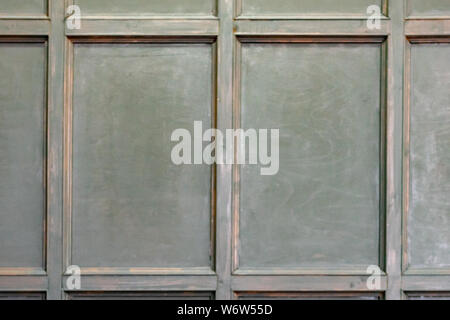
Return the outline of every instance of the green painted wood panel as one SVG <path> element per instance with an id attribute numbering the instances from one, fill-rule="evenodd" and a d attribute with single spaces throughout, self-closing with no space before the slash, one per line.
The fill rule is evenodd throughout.
<path id="1" fill-rule="evenodd" d="M 418 44 L 412 46 L 411 59 L 411 86 L 410 171 L 410 211 L 408 219 L 408 254 L 410 266 L 420 268 L 426 267 L 437 268 L 450 266 L 450 149 L 450 75 L 448 71 L 450 64 L 450 44 Z"/>
<path id="2" fill-rule="evenodd" d="M 237 293 L 238 300 L 381 300 L 381 295 L 376 293 L 368 293 L 364 294 L 348 292 L 335 293 L 331 292 L 320 292 L 318 293 L 312 292 L 257 292 L 253 292 L 249 293 Z"/>
<path id="3" fill-rule="evenodd" d="M 44 43 L 0 43 L 0 109 L 0 267 L 43 267 L 44 220 L 45 214 L 44 168 L 45 146 L 45 127 L 44 123 L 46 87 L 46 47 Z"/>
<path id="4" fill-rule="evenodd" d="M 178 128 L 192 129 L 194 120 L 203 121 L 205 128 L 211 127 L 212 107 L 212 46 L 208 44 L 76 44 L 74 52 L 73 143 L 73 215 L 72 256 L 74 264 L 90 267 L 210 267 L 211 171 L 210 166 L 175 166 L 171 161 L 171 133 Z"/>
<path id="5" fill-rule="evenodd" d="M 242 14 L 247 15 L 347 15 L 356 15 L 365 16 L 369 6 L 374 5 L 382 6 L 382 0 L 316 0 L 282 0 L 278 1 L 266 0 L 241 0 Z"/>
<path id="6" fill-rule="evenodd" d="M 47 14 L 47 0 L 0 0 L 0 16 L 14 15 L 15 16 L 40 15 Z"/>
<path id="7" fill-rule="evenodd" d="M 206 15 L 210 16 L 216 13 L 216 0 L 191 0 L 187 1 L 181 0 L 129 0 L 125 1 L 121 0 L 76 0 L 75 4 L 79 5 L 83 15 L 159 15 L 157 14 L 166 15 Z"/>
<path id="8" fill-rule="evenodd" d="M 379 264 L 380 170 L 380 91 L 381 50 L 379 44 L 242 44 L 242 78 L 241 119 L 243 128 L 280 128 L 280 172 L 275 176 L 260 176 L 258 166 L 243 166 L 241 170 L 240 213 L 240 238 L 239 259 L 241 268 L 290 268 L 301 267 L 340 268 Z"/>
<path id="9" fill-rule="evenodd" d="M 45 293 L 35 293 L 31 292 L 27 293 L 27 292 L 18 293 L 12 292 L 14 293 L 6 292 L 0 292 L 0 301 L 3 300 L 45 300 Z"/>
<path id="10" fill-rule="evenodd" d="M 413 16 L 450 16 L 450 0 L 406 0 L 409 1 L 408 6 L 408 15 Z"/>
<path id="11" fill-rule="evenodd" d="M 86 293 L 73 293 L 69 295 L 69 300 L 181 300 L 185 301 L 194 300 L 213 300 L 213 294 L 208 292 L 90 292 Z"/>

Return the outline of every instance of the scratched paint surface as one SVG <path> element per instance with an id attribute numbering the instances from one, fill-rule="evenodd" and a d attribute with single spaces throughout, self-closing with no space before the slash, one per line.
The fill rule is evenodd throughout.
<path id="1" fill-rule="evenodd" d="M 239 251 L 240 264 L 241 268 L 346 267 L 378 264 L 379 257 L 380 105 L 380 45 L 374 44 L 243 44 L 242 55 L 242 127 L 247 128 L 280 128 L 280 170 L 277 176 L 269 177 L 260 176 L 258 166 L 243 166 L 241 172 L 240 246 Z"/>
<path id="2" fill-rule="evenodd" d="M 450 121 L 450 74 L 448 68 L 450 53 L 450 44 L 422 44 L 412 46 L 411 94 L 411 158 L 410 211 L 408 223 L 409 262 L 411 267 L 430 267 L 437 268 L 450 266 Z"/>
<path id="3" fill-rule="evenodd" d="M 326 15 L 340 15 L 345 14 L 366 15 L 367 8 L 372 5 L 377 5 L 381 7 L 381 0 L 309 0 L 286 0 L 282 1 L 264 0 L 242 0 L 242 13 L 248 15 L 301 15 L 319 14 Z"/>
<path id="4" fill-rule="evenodd" d="M 114 14 L 112 15 L 153 14 L 175 14 L 204 15 L 212 15 L 215 11 L 215 0 L 191 0 L 187 1 L 183 0 L 129 0 L 125 1 L 121 0 L 76 0 L 75 3 L 80 6 L 81 9 L 84 14 L 102 15 Z"/>
<path id="5" fill-rule="evenodd" d="M 100 267 L 210 267 L 210 205 L 211 172 L 209 166 L 174 166 L 171 161 L 171 133 L 178 128 L 192 128 L 194 120 L 203 121 L 205 127 L 211 126 L 212 76 L 212 47 L 206 44 L 173 45 L 141 44 L 76 44 L 74 53 L 73 186 L 73 263 L 83 266 Z"/>
<path id="6" fill-rule="evenodd" d="M 46 50 L 44 44 L 40 43 L 21 44 L 15 43 L 0 43 L 0 80 L 0 235 L 0 267 L 43 267 L 44 207 L 44 154 L 45 148 L 44 110 L 46 79 Z"/>

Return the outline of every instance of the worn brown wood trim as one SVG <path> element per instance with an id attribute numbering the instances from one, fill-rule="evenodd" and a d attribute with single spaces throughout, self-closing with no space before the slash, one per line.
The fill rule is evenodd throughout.
<path id="1" fill-rule="evenodd" d="M 90 275 L 81 278 L 81 290 L 68 290 L 66 283 L 67 276 L 64 276 L 63 284 L 65 292 L 99 291 L 210 291 L 212 292 L 217 290 L 217 277 L 215 276 L 196 275 L 192 276 L 186 275 L 177 275 L 161 276 L 155 275 L 117 276 L 115 275 L 101 276 Z"/>
<path id="2" fill-rule="evenodd" d="M 217 36 L 219 32 L 219 21 L 215 18 L 210 19 L 192 19 L 190 20 L 166 19 L 95 19 L 81 20 L 82 27 L 78 30 L 71 30 L 66 28 L 66 34 L 70 36 L 108 36 L 106 35 L 115 36 L 121 35 L 124 36 L 149 36 L 153 35 L 158 36 L 190 36 L 213 35 Z"/>
<path id="3" fill-rule="evenodd" d="M 0 19 L 0 36 L 49 36 L 50 32 L 51 25 L 48 19 Z"/>
<path id="4" fill-rule="evenodd" d="M 331 292 L 374 292 L 373 290 L 368 289 L 367 285 L 368 275 L 364 276 L 322 276 L 306 275 L 304 276 L 233 276 L 232 283 L 232 287 L 233 291 L 254 291 L 277 292 L 316 292 L 320 291 Z M 375 292 L 383 292 L 387 290 L 387 278 L 384 274 L 381 278 L 381 289 Z"/>
<path id="5" fill-rule="evenodd" d="M 403 276 L 402 287 L 403 291 L 408 292 L 413 292 L 411 291 L 420 292 L 424 292 L 435 291 L 439 292 L 443 291 L 450 292 L 450 275 L 443 275 L 439 276 L 435 275 L 423 275 L 419 276 L 415 275 L 411 275 L 407 276 Z"/>
<path id="6" fill-rule="evenodd" d="M 381 43 L 385 42 L 386 38 L 385 36 L 375 35 L 376 36 L 358 35 L 278 35 L 242 34 L 237 33 L 237 38 L 239 43 L 360 43 L 364 44 L 373 43 Z"/>
<path id="7" fill-rule="evenodd" d="M 216 261 L 217 285 L 216 298 L 222 300 L 228 300 L 232 298 L 231 287 L 232 251 L 231 247 L 232 237 L 231 233 L 232 213 L 232 165 L 226 164 L 217 165 L 217 188 L 216 201 L 217 205 L 216 248 Z M 218 3 L 218 13 L 220 20 L 220 27 L 217 45 L 217 84 L 218 88 L 217 99 L 217 128 L 223 132 L 233 127 L 232 119 L 233 93 L 233 54 L 234 50 L 233 17 L 234 0 L 220 0 Z"/>
<path id="8" fill-rule="evenodd" d="M 250 269 L 244 268 L 236 269 L 233 274 L 237 276 L 250 276 L 248 275 L 257 276 L 285 276 L 283 275 L 309 276 L 368 276 L 367 270 L 367 266 L 361 266 L 359 269 L 358 267 L 352 268 L 339 269 L 333 268 L 288 268 L 279 269 L 267 268 L 254 268 Z M 381 272 L 381 275 L 384 276 L 387 274 L 385 272 Z M 380 269 L 382 269 L 380 265 Z"/>
<path id="9" fill-rule="evenodd" d="M 191 268 L 158 268 L 132 267 L 128 268 L 106 267 L 81 267 L 81 276 L 88 276 L 95 275 L 99 276 L 118 275 L 130 275 L 128 276 L 137 275 L 135 276 L 144 275 L 205 275 L 209 276 L 211 275 L 215 275 L 215 273 L 212 269 L 207 267 Z M 68 276 L 69 275 L 66 271 L 64 275 Z"/>
<path id="10" fill-rule="evenodd" d="M 32 275 L 28 276 L 18 275 L 10 276 L 12 275 L 0 275 L 0 292 L 11 291 L 17 292 L 24 291 L 46 291 L 48 287 L 48 278 L 43 275 Z"/>
<path id="11" fill-rule="evenodd" d="M 42 268 L 0 268 L 0 276 L 46 276 L 47 274 L 46 270 Z"/>
<path id="12" fill-rule="evenodd" d="M 64 144 L 63 185 L 63 269 L 66 270 L 71 264 L 71 249 L 72 245 L 71 241 L 72 237 L 71 233 L 72 229 L 71 220 L 72 222 L 72 140 L 72 125 L 73 121 L 72 118 L 73 82 L 73 42 L 66 38 L 65 43 L 65 61 L 64 84 Z"/>
<path id="13" fill-rule="evenodd" d="M 419 20 L 407 20 L 405 23 L 405 35 L 410 38 L 415 37 L 441 37 L 450 36 L 450 16 L 446 19 L 436 19 L 430 20 L 432 19 L 424 20 L 425 19 Z"/>
<path id="14" fill-rule="evenodd" d="M 234 24 L 236 35 L 260 35 L 273 36 L 277 35 L 306 36 L 338 36 L 345 37 L 364 36 L 368 37 L 379 36 L 386 36 L 390 34 L 391 26 L 391 20 L 381 20 L 381 29 L 369 30 L 366 23 L 367 19 L 363 20 L 300 20 L 279 20 L 275 21 L 269 20 L 236 20 Z"/>
<path id="15" fill-rule="evenodd" d="M 386 292 L 386 298 L 390 300 L 397 300 L 401 299 L 401 243 L 402 224 L 401 209 L 402 176 L 401 175 L 402 165 L 401 161 L 402 135 L 403 90 L 404 38 L 403 32 L 404 28 L 404 17 L 405 5 L 404 1 L 389 1 L 389 12 L 391 19 L 391 27 L 387 42 L 387 127 L 386 178 L 386 272 L 388 279 L 388 286 Z"/>

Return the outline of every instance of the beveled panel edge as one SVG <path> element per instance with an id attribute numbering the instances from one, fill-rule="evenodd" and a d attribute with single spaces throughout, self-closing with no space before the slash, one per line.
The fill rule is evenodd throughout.
<path id="1" fill-rule="evenodd" d="M 408 226 L 410 199 L 410 185 L 411 181 L 410 162 L 410 145 L 411 123 L 411 70 L 412 66 L 411 55 L 412 46 L 419 44 L 442 43 L 450 43 L 450 36 L 432 35 L 410 35 L 406 34 L 405 39 L 405 51 L 404 74 L 404 96 L 403 121 L 402 172 L 402 230 L 402 250 L 401 254 L 402 258 L 401 267 L 403 275 L 407 275 L 450 274 L 450 269 L 442 268 L 443 269 L 429 268 L 417 268 L 409 266 Z"/>
<path id="2" fill-rule="evenodd" d="M 450 36 L 450 17 L 449 19 L 439 20 L 407 20 L 405 23 L 405 35 L 408 37 L 424 37 L 428 36 L 430 37 L 434 36 L 439 37 L 446 37 Z"/>
<path id="3" fill-rule="evenodd" d="M 380 275 L 380 288 L 375 290 L 369 289 L 368 282 L 370 279 L 370 275 L 360 276 L 353 275 L 329 276 L 317 276 L 313 275 L 299 276 L 235 276 L 232 277 L 232 287 L 233 291 L 255 291 L 278 292 L 318 292 L 322 291 L 331 292 L 338 292 L 342 291 L 353 292 L 383 292 L 387 290 L 387 275 Z"/>
<path id="4" fill-rule="evenodd" d="M 234 22 L 234 31 L 236 35 L 263 35 L 267 36 L 280 35 L 305 36 L 346 36 L 350 37 L 357 36 L 365 36 L 369 37 L 378 36 L 388 36 L 391 32 L 391 20 L 382 20 L 380 29 L 370 30 L 367 26 L 366 21 L 358 20 L 343 21 L 339 20 L 282 20 L 276 21 L 260 20 L 256 21 L 244 20 L 238 20 Z"/>
<path id="5" fill-rule="evenodd" d="M 83 276 L 82 273 L 80 281 L 81 289 L 68 289 L 67 282 L 68 276 L 63 276 L 63 280 L 64 291 L 69 292 L 96 291 L 215 291 L 217 288 L 217 276 L 213 275 L 123 275 L 119 276 L 115 275 L 97 275 Z"/>
<path id="6" fill-rule="evenodd" d="M 44 121 L 43 126 L 44 145 L 43 152 L 43 191 L 43 198 L 44 206 L 43 211 L 44 215 L 43 219 L 42 242 L 42 263 L 41 267 L 0 267 L 0 276 L 40 276 L 47 275 L 48 263 L 48 239 L 49 237 L 48 222 L 50 218 L 49 205 L 49 201 L 50 189 L 48 185 L 48 175 L 50 169 L 48 137 L 49 133 L 48 122 L 49 115 L 48 111 L 49 107 L 49 87 L 48 83 L 50 78 L 48 72 L 50 55 L 48 43 L 49 41 L 48 37 L 42 36 L 34 36 L 19 35 L 15 34 L 10 36 L 5 36 L 0 32 L 0 44 L 5 43 L 18 43 L 22 44 L 27 43 L 41 43 L 46 50 L 45 57 L 45 62 L 43 66 L 45 77 L 43 104 Z"/>
<path id="7" fill-rule="evenodd" d="M 97 19 L 87 20 L 81 20 L 81 28 L 72 30 L 66 27 L 66 35 L 71 36 L 157 36 L 217 36 L 219 32 L 219 20 L 215 18 L 213 19 L 195 19 L 189 20 L 167 19 L 138 20 L 134 19 L 108 20 Z"/>

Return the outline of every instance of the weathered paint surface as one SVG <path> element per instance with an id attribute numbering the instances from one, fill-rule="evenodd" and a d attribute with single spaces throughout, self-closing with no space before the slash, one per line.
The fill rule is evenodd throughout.
<path id="1" fill-rule="evenodd" d="M 171 161 L 171 133 L 178 128 L 192 128 L 194 120 L 203 121 L 205 129 L 211 126 L 212 106 L 212 49 L 210 44 L 177 45 L 139 44 L 76 44 L 74 55 L 73 142 L 73 220 L 72 251 L 73 263 L 87 267 L 210 267 L 211 171 L 210 166 L 176 166 Z"/>
<path id="2" fill-rule="evenodd" d="M 149 14 L 163 14 L 178 15 L 182 14 L 193 15 L 213 15 L 215 11 L 215 0 L 191 0 L 187 1 L 183 0 L 125 0 L 127 1 L 119 0 L 76 0 L 75 3 L 80 6 L 83 14 L 94 15 L 106 15 L 110 14 L 115 15 L 129 15 L 136 14 L 140 15 Z"/>
<path id="3" fill-rule="evenodd" d="M 409 10 L 408 14 L 414 16 L 450 16 L 450 1 L 446 0 L 406 0 L 409 1 Z"/>
<path id="4" fill-rule="evenodd" d="M 351 14 L 363 16 L 366 15 L 367 8 L 372 5 L 377 5 L 382 7 L 382 0 L 376 0 L 303 0 L 302 1 L 296 0 L 275 1 L 271 0 L 240 0 L 242 3 L 242 13 L 246 15 L 313 15 L 317 14 L 328 15 L 334 15 Z"/>
<path id="5" fill-rule="evenodd" d="M 450 284 L 447 187 L 449 179 L 444 162 L 448 160 L 446 128 L 448 99 L 448 46 L 450 30 L 449 0 L 338 0 L 189 0 L 70 0 L 0 0 L 0 299 L 78 299 L 259 298 L 319 299 L 324 298 L 449 298 Z M 211 182 L 210 167 L 171 168 L 169 133 L 176 127 L 190 127 L 193 120 L 201 120 L 224 130 L 242 115 L 243 126 L 280 126 L 283 141 L 280 176 L 261 178 L 258 168 L 244 167 L 241 176 L 234 174 L 231 165 L 217 166 L 215 189 Z M 71 292 L 62 273 L 67 262 L 83 265 L 83 292 Z M 65 26 L 66 4 L 80 4 L 84 18 L 81 29 L 70 30 Z M 365 17 L 368 5 L 381 5 L 390 18 L 381 20 L 380 29 L 368 30 Z M 378 263 L 386 273 L 380 276 L 380 289 L 368 291 L 366 266 Z M 35 39 L 48 40 L 48 81 L 45 87 L 45 62 L 46 50 Z M 43 255 L 45 195 L 47 200 L 47 253 Z M 411 177 L 406 166 L 410 153 L 408 121 L 411 120 Z M 46 196 L 42 168 L 48 164 Z M 211 124 L 211 101 L 216 106 L 215 123 Z M 69 169 L 73 142 L 73 175 Z M 386 137 L 379 134 L 386 123 Z M 48 7 L 51 20 L 43 17 Z M 70 58 L 74 46 L 75 65 Z M 412 64 L 413 82 L 408 78 Z M 236 213 L 234 203 L 242 205 Z"/>
<path id="6" fill-rule="evenodd" d="M 409 263 L 411 267 L 421 268 L 425 267 L 442 268 L 450 266 L 450 125 L 450 75 L 448 71 L 450 52 L 450 44 L 412 44 L 411 63 L 411 153 L 410 212 L 408 220 Z"/>
<path id="7" fill-rule="evenodd" d="M 381 117 L 380 108 L 380 44 L 243 44 L 242 61 L 242 92 L 241 121 L 244 128 L 280 128 L 280 172 L 271 178 L 258 175 L 259 167 L 246 165 L 241 168 L 240 217 L 240 247 L 239 252 L 240 266 L 249 268 L 318 267 L 333 268 L 377 264 L 379 255 L 380 122 Z"/>
<path id="8" fill-rule="evenodd" d="M 44 116 L 45 112 L 46 62 L 46 49 L 43 43 L 0 43 L 0 109 L 0 267 L 43 267 L 44 219 L 45 206 L 44 177 L 45 131 Z"/>
<path id="9" fill-rule="evenodd" d="M 47 11 L 47 0 L 0 0 L 0 15 L 44 15 Z"/>

